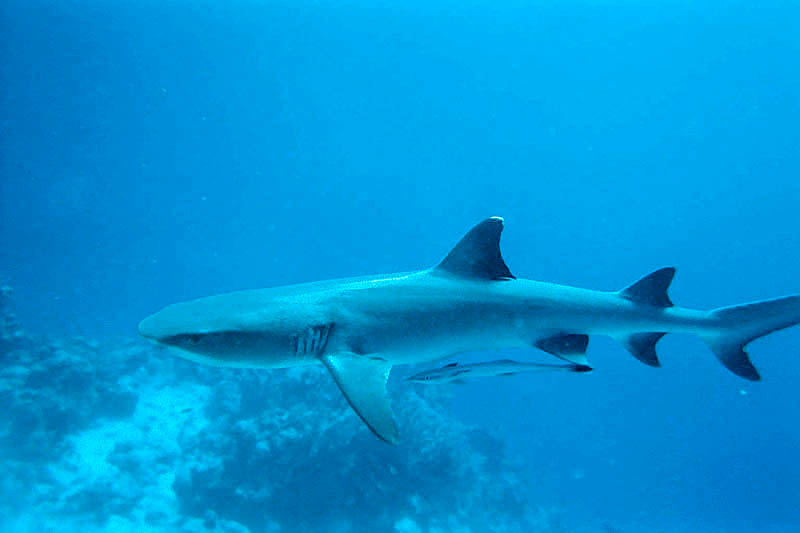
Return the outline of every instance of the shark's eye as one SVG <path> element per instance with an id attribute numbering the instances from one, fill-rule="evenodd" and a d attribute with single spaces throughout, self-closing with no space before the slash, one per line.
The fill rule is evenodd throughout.
<path id="1" fill-rule="evenodd" d="M 188 343 L 195 345 L 198 344 L 202 341 L 204 335 L 200 334 L 188 334 L 185 336 Z"/>

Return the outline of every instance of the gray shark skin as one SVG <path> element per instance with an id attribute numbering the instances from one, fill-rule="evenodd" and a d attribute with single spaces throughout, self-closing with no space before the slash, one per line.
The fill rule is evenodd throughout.
<path id="1" fill-rule="evenodd" d="M 637 359 L 651 366 L 659 366 L 655 348 L 659 339 L 668 332 L 691 333 L 703 338 L 727 369 L 749 380 L 760 379 L 744 348 L 753 339 L 800 322 L 800 295 L 707 311 L 692 310 L 674 306 L 666 293 L 676 269 L 664 267 L 619 292 L 603 292 L 515 278 L 501 257 L 499 242 L 504 220 L 494 216 L 473 227 L 437 267 L 417 272 L 343 279 L 224 294 L 171 305 L 141 321 L 138 331 L 145 337 L 178 349 L 184 358 L 217 366 L 271 368 L 322 363 L 329 371 L 350 405 L 376 435 L 389 443 L 397 443 L 398 434 L 386 391 L 386 380 L 393 365 L 432 362 L 459 352 L 534 347 L 578 365 L 589 365 L 585 355 L 590 335 L 607 335 L 618 339 Z"/>
<path id="2" fill-rule="evenodd" d="M 579 372 L 588 372 L 593 369 L 589 366 L 574 364 L 550 364 L 521 362 L 506 359 L 493 361 L 466 364 L 452 363 L 436 369 L 423 371 L 406 378 L 407 381 L 429 384 L 461 383 L 463 380 L 486 377 L 509 376 L 525 372 L 550 372 L 554 371 Z"/>

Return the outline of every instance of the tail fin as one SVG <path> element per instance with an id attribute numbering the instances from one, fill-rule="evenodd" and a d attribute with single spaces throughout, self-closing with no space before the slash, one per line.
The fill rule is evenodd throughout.
<path id="1" fill-rule="evenodd" d="M 754 381 L 760 380 L 760 375 L 749 359 L 745 346 L 752 341 L 770 333 L 800 323 L 800 295 L 786 297 L 734 306 L 717 309 L 710 312 L 710 317 L 720 321 L 721 334 L 704 338 L 719 360 L 732 372 L 744 378 Z"/>

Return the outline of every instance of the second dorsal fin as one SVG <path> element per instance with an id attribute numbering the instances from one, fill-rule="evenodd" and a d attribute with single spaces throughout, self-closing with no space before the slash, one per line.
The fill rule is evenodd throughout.
<path id="1" fill-rule="evenodd" d="M 622 297 L 636 303 L 660 307 L 672 307 L 673 304 L 669 297 L 667 292 L 675 274 L 675 267 L 667 267 L 658 270 L 646 276 L 619 293 Z"/>
<path id="2" fill-rule="evenodd" d="M 506 280 L 514 278 L 501 256 L 499 242 L 503 227 L 503 219 L 499 217 L 492 217 L 485 220 L 474 227 L 464 236 L 441 263 L 435 267 L 435 271 L 468 278 L 491 280 Z"/>

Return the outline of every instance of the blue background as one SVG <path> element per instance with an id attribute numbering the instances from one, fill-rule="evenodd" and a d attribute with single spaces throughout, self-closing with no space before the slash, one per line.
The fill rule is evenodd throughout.
<path id="1" fill-rule="evenodd" d="M 437 2 L 349 1 L 188 2 L 12 1 L 2 3 L 0 273 L 15 289 L 19 316 L 28 331 L 99 336 L 134 335 L 137 321 L 167 303 L 230 290 L 426 267 L 438 261 L 469 226 L 489 215 L 505 216 L 504 257 L 517 276 L 601 289 L 621 288 L 661 265 L 679 266 L 671 297 L 679 305 L 704 309 L 799 292 L 797 210 L 800 203 L 800 10 L 794 2 L 583 1 Z M 659 343 L 663 370 L 647 369 L 609 339 L 593 339 L 590 356 L 598 370 L 587 376 L 526 376 L 458 387 L 451 409 L 463 420 L 489 429 L 523 460 L 532 498 L 565 509 L 579 523 L 631 523 L 669 530 L 698 525 L 745 531 L 800 522 L 798 394 L 800 330 L 788 330 L 752 344 L 751 354 L 765 381 L 754 385 L 726 373 L 699 339 L 671 335 Z"/>

